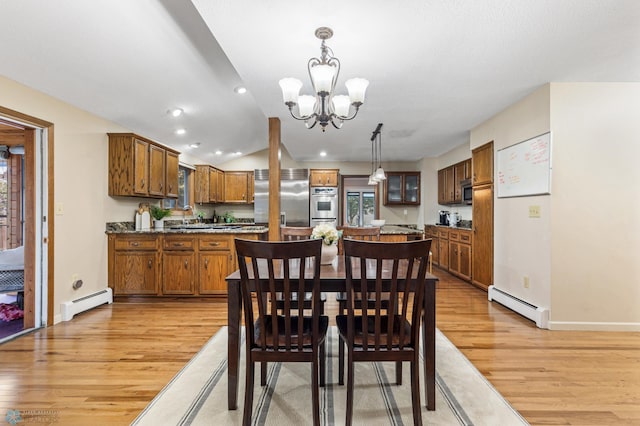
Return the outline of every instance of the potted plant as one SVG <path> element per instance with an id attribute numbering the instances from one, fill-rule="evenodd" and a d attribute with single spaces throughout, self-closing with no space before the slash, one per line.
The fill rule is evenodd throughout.
<path id="1" fill-rule="evenodd" d="M 154 221 L 154 228 L 160 229 L 164 227 L 164 218 L 165 218 L 172 214 L 170 209 L 164 209 L 158 206 L 152 205 L 150 208 L 150 213 Z"/>

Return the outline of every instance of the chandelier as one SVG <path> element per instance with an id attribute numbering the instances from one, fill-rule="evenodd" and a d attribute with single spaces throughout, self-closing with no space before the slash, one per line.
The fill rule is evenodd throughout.
<path id="1" fill-rule="evenodd" d="M 371 138 L 372 146 L 372 173 L 369 177 L 368 185 L 377 185 L 380 181 L 386 180 L 386 176 L 384 170 L 381 165 L 381 129 L 384 123 L 379 123 L 373 133 Z"/>
<path id="2" fill-rule="evenodd" d="M 340 70 L 340 61 L 333 55 L 333 51 L 325 44 L 325 40 L 332 38 L 333 32 L 329 27 L 320 27 L 315 32 L 316 37 L 321 40 L 321 58 L 311 58 L 308 62 L 308 70 L 315 96 L 305 95 L 298 95 L 303 83 L 299 80 L 294 78 L 283 78 L 279 82 L 283 95 L 284 102 L 295 120 L 304 120 L 307 128 L 311 129 L 319 122 L 323 132 L 326 130 L 326 126 L 330 123 L 337 129 L 341 128 L 344 121 L 351 120 L 356 117 L 360 107 L 364 102 L 365 92 L 369 82 L 362 78 L 352 78 L 345 82 L 349 95 L 335 95 L 335 86 Z M 294 112 L 292 108 L 298 104 L 298 117 Z M 349 115 L 351 105 L 354 110 L 352 115 Z"/>

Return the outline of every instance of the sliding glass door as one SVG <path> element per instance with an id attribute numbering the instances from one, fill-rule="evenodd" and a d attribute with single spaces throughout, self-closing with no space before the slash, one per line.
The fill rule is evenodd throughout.
<path id="1" fill-rule="evenodd" d="M 363 226 L 370 225 L 371 220 L 375 218 L 375 191 L 367 189 L 369 190 L 347 190 L 346 195 L 346 205 L 344 223 L 348 226 Z"/>

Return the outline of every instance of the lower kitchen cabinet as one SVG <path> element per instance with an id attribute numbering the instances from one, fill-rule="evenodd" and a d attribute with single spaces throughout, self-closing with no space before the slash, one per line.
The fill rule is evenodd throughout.
<path id="1" fill-rule="evenodd" d="M 449 230 L 449 272 L 470 282 L 471 278 L 471 230 Z"/>
<path id="2" fill-rule="evenodd" d="M 160 260 L 156 236 L 131 235 L 117 238 L 112 234 L 109 238 L 109 268 L 111 275 L 109 282 L 115 294 L 128 295 L 157 295 L 159 288 L 159 270 Z"/>
<path id="3" fill-rule="evenodd" d="M 109 234 L 108 275 L 109 285 L 116 295 L 189 296 L 227 295 L 226 277 L 238 267 L 235 253 L 234 238 L 238 236 L 244 239 L 258 240 L 260 234 L 207 233 L 197 234 L 161 234 L 157 233 L 131 234 Z"/>
<path id="4" fill-rule="evenodd" d="M 433 265 L 439 266 L 439 244 L 438 231 L 436 226 L 432 225 L 426 225 L 424 230 L 425 234 L 425 239 L 431 239 L 432 241 L 430 250 L 431 252 L 431 260 Z"/>

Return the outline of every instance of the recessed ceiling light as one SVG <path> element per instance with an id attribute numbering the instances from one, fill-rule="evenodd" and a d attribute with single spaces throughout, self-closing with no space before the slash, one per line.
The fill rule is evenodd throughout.
<path id="1" fill-rule="evenodd" d="M 220 150 L 216 150 L 215 153 L 217 155 L 222 155 L 222 151 Z"/>
<path id="2" fill-rule="evenodd" d="M 169 113 L 174 117 L 178 117 L 184 113 L 184 110 L 180 108 L 175 108 L 169 111 Z"/>
<path id="3" fill-rule="evenodd" d="M 242 152 L 238 151 L 233 153 L 235 154 L 234 155 L 240 156 L 241 154 L 242 156 Z"/>
<path id="4" fill-rule="evenodd" d="M 234 91 L 238 94 L 245 94 L 247 91 L 246 87 L 242 86 L 239 86 L 234 89 Z"/>
<path id="5" fill-rule="evenodd" d="M 328 154 L 324 151 L 321 151 L 320 154 L 321 157 L 324 157 Z"/>
<path id="6" fill-rule="evenodd" d="M 177 129 L 175 133 L 179 135 L 182 135 L 186 133 L 186 129 L 180 128 L 181 129 Z"/>
<path id="7" fill-rule="evenodd" d="M 191 143 L 189 146 L 192 148 L 198 148 L 200 145 L 200 143 L 198 142 L 194 143 Z"/>

